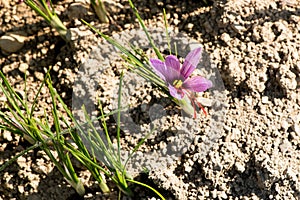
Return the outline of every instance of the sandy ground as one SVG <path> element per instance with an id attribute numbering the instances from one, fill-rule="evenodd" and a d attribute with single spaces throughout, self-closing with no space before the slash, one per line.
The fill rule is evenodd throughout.
<path id="1" fill-rule="evenodd" d="M 216 1 L 209 6 L 205 6 L 197 1 L 172 1 L 136 0 L 135 3 L 145 20 L 147 26 L 159 31 L 163 26 L 162 8 L 166 8 L 170 29 L 183 40 L 187 39 L 203 45 L 205 51 L 202 62 L 199 66 L 199 72 L 213 79 L 215 87 L 207 92 L 206 98 L 212 100 L 207 102 L 208 117 L 204 117 L 199 111 L 197 120 L 185 117 L 175 104 L 170 101 L 149 83 L 128 72 L 124 79 L 124 102 L 131 102 L 133 106 L 128 113 L 124 113 L 124 126 L 122 130 L 122 145 L 126 151 L 132 147 L 152 125 L 159 127 L 141 149 L 140 153 L 134 158 L 136 162 L 143 158 L 150 158 L 145 163 L 149 168 L 149 173 L 138 175 L 136 179 L 147 183 L 156 188 L 169 199 L 300 199 L 300 32 L 300 2 L 296 0 L 232 0 Z M 127 1 L 105 2 L 113 22 L 109 24 L 100 24 L 92 10 L 85 1 L 62 0 L 55 3 L 59 16 L 72 31 L 72 43 L 66 44 L 43 20 L 23 4 L 17 4 L 16 0 L 9 3 L 0 0 L 0 45 L 9 32 L 15 33 L 18 41 L 1 46 L 0 59 L 1 68 L 14 88 L 22 95 L 24 87 L 24 75 L 27 74 L 27 87 L 30 99 L 35 92 L 49 66 L 53 67 L 51 74 L 55 87 L 70 107 L 74 101 L 73 89 L 76 85 L 77 77 L 85 68 L 98 63 L 102 64 L 96 79 L 98 85 L 95 89 L 95 93 L 104 104 L 107 111 L 115 108 L 114 102 L 121 65 L 115 54 L 114 50 L 93 33 L 77 19 L 83 18 L 104 32 L 120 38 L 136 39 L 138 25 Z M 116 199 L 116 188 L 111 184 L 112 191 L 111 195 L 103 195 L 87 171 L 77 164 L 76 168 L 88 191 L 84 197 L 80 197 L 63 179 L 58 171 L 43 152 L 37 149 L 21 157 L 14 163 L 0 173 L 0 199 Z M 31 145 L 24 139 L 6 132 L 0 131 L 0 165 Z M 154 194 L 140 187 L 132 187 L 136 194 L 135 199 L 157 199 Z M 48 108 L 49 93 L 43 92 L 39 100 L 39 109 L 34 115 L 42 117 L 44 108 Z M 151 165 L 151 156 L 156 157 L 157 167 Z M 142 39 L 137 39 L 137 44 L 146 44 Z M 174 154 L 166 151 L 170 144 Z M 1 109 L 5 99 L 1 93 Z M 110 119 L 108 123 L 114 125 L 114 120 Z M 159 35 L 152 33 L 156 37 L 159 42 Z M 187 55 L 183 50 L 181 57 Z M 128 125 L 134 123 L 133 128 Z M 133 121 L 127 121 L 128 117 Z"/>

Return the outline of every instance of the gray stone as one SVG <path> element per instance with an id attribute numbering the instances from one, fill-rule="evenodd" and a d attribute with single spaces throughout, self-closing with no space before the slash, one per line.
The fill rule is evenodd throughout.
<path id="1" fill-rule="evenodd" d="M 0 38 L 0 47 L 2 51 L 6 54 L 8 54 L 13 53 L 19 51 L 24 45 L 25 40 L 26 42 L 26 34 L 23 32 L 8 32 Z"/>

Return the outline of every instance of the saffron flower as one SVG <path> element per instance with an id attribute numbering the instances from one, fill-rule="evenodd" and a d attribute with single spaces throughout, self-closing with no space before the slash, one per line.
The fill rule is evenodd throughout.
<path id="1" fill-rule="evenodd" d="M 164 81 L 168 88 L 171 96 L 181 101 L 186 95 L 191 102 L 193 106 L 194 110 L 194 118 L 196 117 L 196 113 L 195 104 L 196 104 L 206 113 L 201 104 L 197 102 L 194 96 L 194 92 L 202 92 L 212 87 L 212 82 L 204 77 L 198 76 L 190 77 L 190 76 L 196 68 L 200 60 L 201 56 L 202 48 L 199 47 L 191 51 L 186 57 L 184 62 L 181 67 L 181 64 L 177 57 L 173 55 L 170 55 L 166 57 L 164 62 L 158 59 L 149 59 L 156 74 Z"/>

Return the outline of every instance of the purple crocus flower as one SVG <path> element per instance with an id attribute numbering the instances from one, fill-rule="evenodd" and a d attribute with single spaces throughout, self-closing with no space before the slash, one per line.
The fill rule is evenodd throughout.
<path id="1" fill-rule="evenodd" d="M 189 53 L 185 59 L 184 63 L 182 65 L 176 56 L 170 55 L 166 57 L 164 62 L 158 59 L 149 59 L 155 71 L 158 76 L 163 79 L 168 87 L 170 94 L 177 99 L 181 100 L 186 94 L 191 101 L 195 109 L 195 99 L 193 93 L 196 92 L 202 92 L 212 87 L 212 82 L 204 77 L 199 76 L 189 77 L 196 68 L 200 60 L 202 48 L 196 48 Z M 196 102 L 198 106 L 203 107 L 197 102 Z"/>

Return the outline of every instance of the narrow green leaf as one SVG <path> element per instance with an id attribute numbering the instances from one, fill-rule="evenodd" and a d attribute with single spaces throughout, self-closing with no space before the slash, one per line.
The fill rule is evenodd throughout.
<path id="1" fill-rule="evenodd" d="M 146 184 L 142 183 L 141 182 L 130 179 L 127 179 L 127 181 L 140 185 L 147 188 L 151 190 L 159 196 L 162 200 L 166 200 L 159 192 L 152 187 Z"/>
<path id="2" fill-rule="evenodd" d="M 145 25 L 136 8 L 132 2 L 133 1 L 129 0 L 129 3 L 135 14 L 140 24 L 140 25 L 144 31 L 147 37 L 149 42 L 154 50 L 157 56 L 160 60 L 164 61 L 164 59 L 158 48 L 156 47 L 152 39 L 151 38 L 149 33 Z"/>

